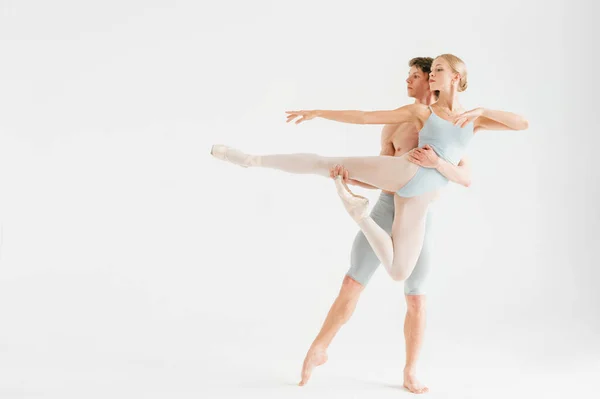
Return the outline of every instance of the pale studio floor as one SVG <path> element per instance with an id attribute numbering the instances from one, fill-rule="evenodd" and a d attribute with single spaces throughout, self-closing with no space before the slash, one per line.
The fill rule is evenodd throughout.
<path id="1" fill-rule="evenodd" d="M 21 398 L 250 398 L 393 398 L 413 396 L 401 387 L 401 375 L 404 356 L 401 342 L 393 342 L 400 328 L 373 336 L 373 332 L 350 327 L 340 334 L 329 352 L 329 362 L 315 371 L 309 385 L 301 388 L 296 385 L 309 337 L 291 333 L 294 329 L 271 330 L 260 322 L 243 325 L 214 317 L 204 319 L 202 324 L 178 323 L 159 329 L 147 324 L 148 333 L 127 332 L 128 325 L 99 326 L 102 335 L 83 329 L 76 331 L 28 331 L 14 342 L 3 342 L 0 363 L 0 397 L 4 399 Z M 431 388 L 428 398 L 597 398 L 595 385 L 600 373 L 600 352 L 592 334 L 583 334 L 580 341 L 553 353 L 552 347 L 565 338 L 563 334 L 529 329 L 521 343 L 499 332 L 486 338 L 466 337 L 462 340 L 447 340 L 441 331 L 429 331 L 420 367 L 420 376 Z"/>

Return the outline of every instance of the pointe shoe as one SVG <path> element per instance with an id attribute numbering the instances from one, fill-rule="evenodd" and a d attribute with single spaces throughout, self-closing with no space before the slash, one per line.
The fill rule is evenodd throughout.
<path id="1" fill-rule="evenodd" d="M 335 179 L 336 190 L 342 201 L 346 210 L 355 221 L 358 222 L 368 216 L 368 210 L 369 200 L 365 197 L 353 194 L 344 182 L 341 176 L 337 176 Z"/>
<path id="2" fill-rule="evenodd" d="M 245 168 L 252 166 L 259 166 L 259 159 L 257 156 L 246 154 L 241 151 L 225 145 L 216 144 L 212 146 L 211 151 L 211 155 L 218 159 L 232 163 Z"/>

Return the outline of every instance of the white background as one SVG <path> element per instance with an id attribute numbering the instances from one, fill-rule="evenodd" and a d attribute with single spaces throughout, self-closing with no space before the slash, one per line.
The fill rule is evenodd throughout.
<path id="1" fill-rule="evenodd" d="M 600 369 L 599 175 L 597 157 L 597 109 L 592 101 L 597 86 L 591 28 L 591 7 L 580 2 L 466 1 L 221 1 L 0 1 L 0 219 L 3 225 L 0 252 L 0 398 L 402 397 L 410 394 L 400 389 L 404 361 L 403 322 L 405 307 L 402 288 L 379 269 L 364 293 L 355 314 L 330 347 L 328 364 L 316 370 L 308 387 L 296 388 L 303 357 L 330 307 L 349 264 L 349 251 L 357 228 L 341 207 L 330 180 L 266 170 L 246 170 L 210 158 L 210 145 L 221 142 L 255 153 L 314 152 L 325 155 L 372 155 L 378 153 L 380 126 L 352 126 L 317 120 L 298 126 L 285 124 L 285 109 L 391 109 L 408 103 L 404 82 L 409 58 L 451 52 L 463 58 L 469 69 L 469 87 L 462 97 L 466 108 L 481 106 L 518 112 L 529 118 L 530 129 L 520 132 L 482 132 L 472 142 L 473 184 L 469 189 L 450 185 L 438 205 L 435 222 L 435 266 L 429 282 L 427 334 L 419 369 L 421 379 L 431 387 L 430 397 L 461 398 L 587 396 Z M 374 201 L 378 192 L 361 190 Z"/>

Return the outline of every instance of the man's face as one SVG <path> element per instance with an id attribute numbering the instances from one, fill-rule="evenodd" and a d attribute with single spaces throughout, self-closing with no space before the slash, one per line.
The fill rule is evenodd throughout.
<path id="1" fill-rule="evenodd" d="M 413 98 L 422 96 L 426 94 L 429 90 L 428 74 L 423 72 L 417 66 L 412 66 L 409 71 L 408 78 L 406 79 L 408 96 Z"/>

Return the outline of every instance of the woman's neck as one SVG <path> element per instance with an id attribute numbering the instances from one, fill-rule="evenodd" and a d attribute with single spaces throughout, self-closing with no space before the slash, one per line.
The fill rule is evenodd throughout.
<path id="1" fill-rule="evenodd" d="M 455 111 L 462 108 L 459 102 L 458 97 L 458 92 L 440 92 L 440 94 L 436 104 L 441 107 L 447 109 L 451 112 Z"/>

